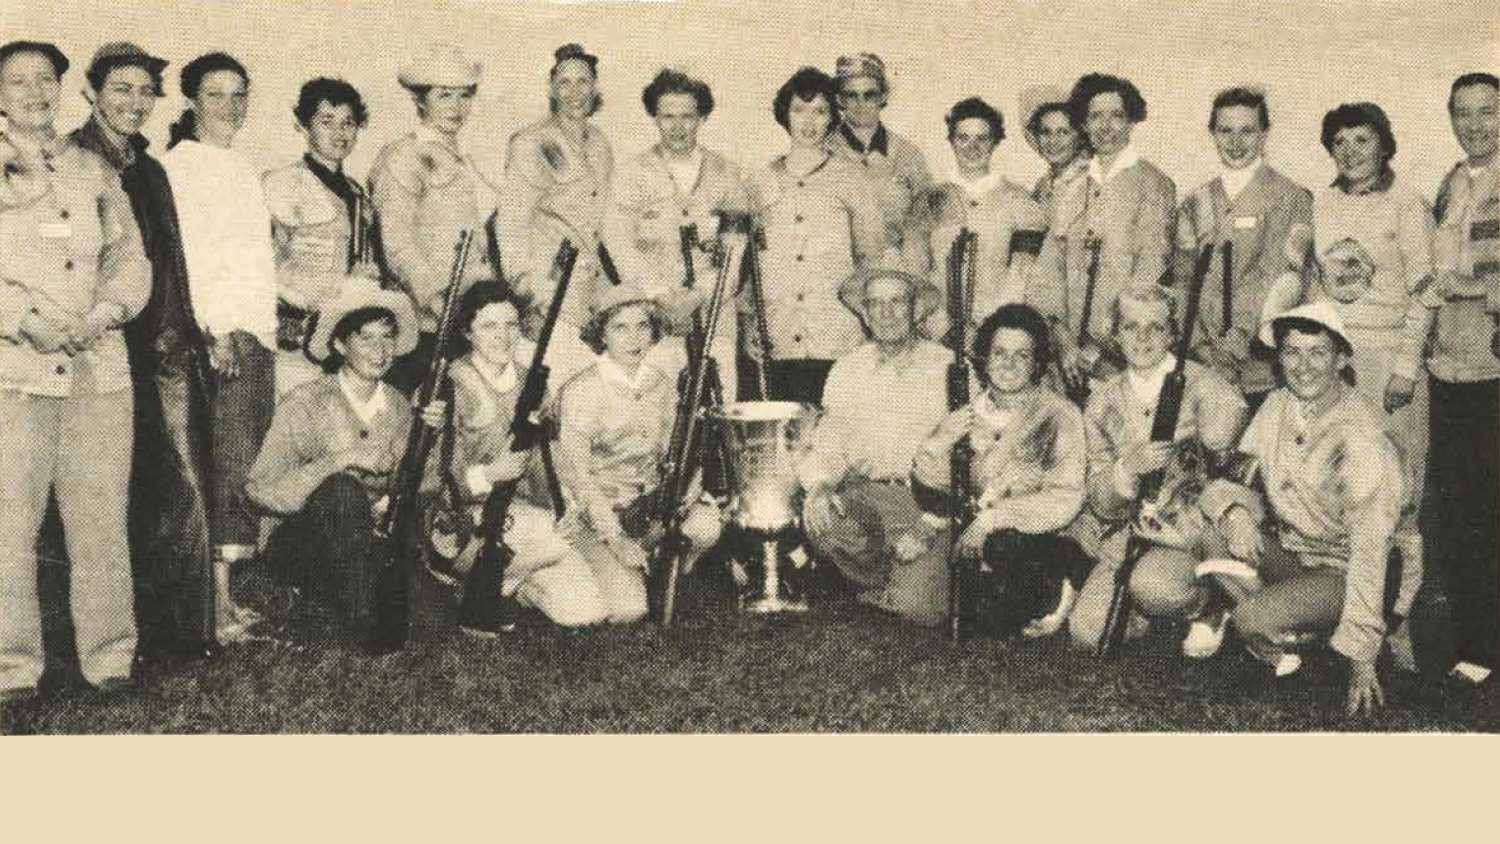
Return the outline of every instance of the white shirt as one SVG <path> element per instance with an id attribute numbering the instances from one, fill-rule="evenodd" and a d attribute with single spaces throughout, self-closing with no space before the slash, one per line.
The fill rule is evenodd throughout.
<path id="1" fill-rule="evenodd" d="M 1117 155 L 1107 171 L 1102 170 L 1098 156 L 1091 157 L 1088 162 L 1089 177 L 1099 184 L 1105 184 L 1121 172 L 1139 163 L 1140 159 L 1138 152 L 1131 141 Z"/>
<path id="2" fill-rule="evenodd" d="M 377 382 L 369 399 L 363 400 L 358 398 L 352 380 L 346 373 L 345 369 L 340 369 L 337 378 L 341 390 L 350 408 L 361 421 L 367 425 L 371 425 L 379 413 L 385 410 L 388 405 L 382 382 Z"/>
<path id="3" fill-rule="evenodd" d="M 663 153 L 662 158 L 668 173 L 679 190 L 684 193 L 690 193 L 697 182 L 704 158 L 702 147 L 695 146 L 691 153 L 686 158 L 679 158 Z"/>
<path id="4" fill-rule="evenodd" d="M 625 387 L 633 393 L 640 393 L 646 384 L 650 374 L 649 370 L 655 369 L 651 365 L 643 362 L 638 367 L 633 377 L 626 373 L 624 369 L 606 354 L 599 354 L 597 358 L 599 372 L 602 379 Z"/>
<path id="5" fill-rule="evenodd" d="M 1228 196 L 1232 201 L 1248 186 L 1263 163 L 1263 159 L 1258 157 L 1250 164 L 1242 168 L 1232 170 L 1228 169 L 1223 170 L 1220 175 L 1221 185 Z"/>
<path id="6" fill-rule="evenodd" d="M 1002 174 L 996 171 L 992 171 L 977 179 L 970 179 L 960 173 L 955 165 L 948 178 L 950 182 L 960 187 L 970 200 L 977 200 L 992 191 L 1001 182 Z"/>
<path id="7" fill-rule="evenodd" d="M 238 329 L 253 334 L 266 349 L 275 349 L 277 280 L 271 232 L 271 218 L 264 199 L 261 175 L 246 156 L 235 150 L 193 141 L 183 141 L 162 156 L 176 205 L 194 313 L 204 328 L 219 339 Z"/>
<path id="8" fill-rule="evenodd" d="M 1133 369 L 1128 367 L 1125 371 L 1127 382 L 1138 400 L 1149 407 L 1154 407 L 1158 399 L 1165 379 L 1175 367 L 1176 359 L 1169 353 L 1155 367 L 1140 375 Z"/>

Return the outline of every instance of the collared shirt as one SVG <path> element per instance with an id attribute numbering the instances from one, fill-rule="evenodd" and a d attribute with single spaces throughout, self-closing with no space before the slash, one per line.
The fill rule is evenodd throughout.
<path id="1" fill-rule="evenodd" d="M 1217 523 L 1234 504 L 1246 507 L 1257 523 L 1269 518 L 1283 547 L 1298 554 L 1305 566 L 1331 566 L 1347 572 L 1343 611 L 1330 643 L 1334 649 L 1354 661 L 1374 660 L 1383 642 L 1385 571 L 1392 538 L 1409 493 L 1397 449 L 1383 429 L 1376 411 L 1352 389 L 1340 387 L 1341 395 L 1309 419 L 1297 411 L 1298 401 L 1286 388 L 1269 395 L 1240 439 L 1242 482 L 1211 480 L 1198 500 L 1204 515 Z M 1263 487 L 1264 497 L 1249 486 L 1256 478 Z"/>
<path id="2" fill-rule="evenodd" d="M 1166 377 L 1175 367 L 1175 359 L 1169 355 L 1145 373 L 1138 373 L 1134 368 L 1127 368 L 1123 374 L 1136 399 L 1143 404 L 1154 406 Z"/>
<path id="3" fill-rule="evenodd" d="M 658 297 L 684 283 L 685 271 L 681 247 L 680 227 L 695 226 L 699 244 L 712 244 L 719 227 L 718 212 L 746 212 L 749 204 L 739 168 L 717 153 L 697 148 L 702 158 L 693 183 L 685 187 L 670 175 L 665 156 L 657 145 L 625 160 L 615 170 L 600 232 L 624 281 Z M 711 248 L 698 248 L 693 253 L 695 284 L 706 290 L 714 279 Z"/>
<path id="4" fill-rule="evenodd" d="M 1050 227 L 1052 223 L 1057 198 L 1078 184 L 1079 180 L 1087 175 L 1089 158 L 1081 153 L 1067 164 L 1060 172 L 1053 174 L 1050 169 L 1039 178 L 1031 193 L 1032 198 L 1040 204 L 1045 211 Z"/>
<path id="5" fill-rule="evenodd" d="M 948 176 L 948 182 L 960 188 L 968 199 L 974 201 L 979 199 L 994 189 L 1004 180 L 1004 176 L 998 171 L 991 171 L 978 178 L 974 179 L 967 177 L 958 171 L 957 167 L 952 167 Z"/>
<path id="6" fill-rule="evenodd" d="M 883 359 L 878 345 L 869 341 L 835 361 L 824 387 L 823 400 L 824 413 L 815 428 L 809 453 L 799 471 L 804 487 L 838 483 L 850 475 L 877 480 L 905 479 L 917 449 L 946 414 L 946 372 L 953 355 L 939 344 L 919 339 L 912 346 L 894 357 Z"/>
<path id="7" fill-rule="evenodd" d="M 435 330 L 453 264 L 455 247 L 464 231 L 476 232 L 464 274 L 465 284 L 494 276 L 484 230 L 485 222 L 496 209 L 499 194 L 481 174 L 470 157 L 462 153 L 450 137 L 420 124 L 414 131 L 386 145 L 377 156 L 368 175 L 369 191 L 378 219 L 381 248 L 387 270 L 412 297 L 423 331 Z"/>
<path id="8" fill-rule="evenodd" d="M 972 318 L 975 324 L 1002 305 L 1026 301 L 1035 278 L 1034 263 L 1046 230 L 1045 211 L 1018 185 L 993 173 L 989 189 L 979 194 L 970 194 L 963 185 L 948 182 L 933 191 L 931 203 L 937 206 L 929 240 L 929 257 L 924 271 L 940 274 L 959 232 L 965 228 L 976 234 L 977 242 Z M 936 281 L 946 296 L 947 286 L 943 278 L 937 276 Z M 946 319 L 946 307 L 937 312 L 936 318 Z"/>
<path id="9" fill-rule="evenodd" d="M 662 376 L 661 372 L 648 363 L 640 363 L 633 373 L 629 373 L 606 353 L 597 356 L 595 361 L 601 378 L 606 382 L 634 393 L 640 393 L 645 386 Z"/>
<path id="10" fill-rule="evenodd" d="M 379 414 L 386 409 L 388 402 L 385 390 L 377 388 L 373 390 L 368 398 L 360 399 L 352 377 L 341 368 L 337 374 L 339 386 L 352 411 L 358 419 L 367 426 L 373 424 Z"/>
<path id="11" fill-rule="evenodd" d="M 1116 155 L 1106 170 L 1101 163 L 1097 155 L 1088 159 L 1088 166 L 1089 177 L 1099 184 L 1106 184 L 1123 171 L 1137 164 L 1142 160 L 1132 142 L 1128 144 Z"/>
<path id="12" fill-rule="evenodd" d="M 933 180 L 923 154 L 913 143 L 898 133 L 891 132 L 881 123 L 868 146 L 862 144 L 845 125 L 829 135 L 826 146 L 843 160 L 855 165 L 865 176 L 875 197 L 885 228 L 885 239 L 892 247 L 901 248 L 905 240 L 907 217 L 911 212 L 915 198 L 932 185 Z"/>
<path id="13" fill-rule="evenodd" d="M 752 200 L 764 226 L 767 244 L 759 257 L 773 356 L 780 359 L 835 359 L 856 347 L 864 337 L 858 319 L 839 302 L 836 293 L 839 285 L 857 269 L 877 261 L 885 247 L 885 231 L 870 185 L 856 165 L 831 154 L 805 174 L 790 173 L 783 155 L 756 173 L 750 184 Z M 750 311 L 749 285 L 745 285 L 740 298 L 741 311 Z"/>
<path id="14" fill-rule="evenodd" d="M 1234 169 L 1223 169 L 1218 177 L 1227 196 L 1232 200 L 1238 197 L 1249 184 L 1263 165 L 1263 158 L 1258 158 L 1245 167 Z"/>
<path id="15" fill-rule="evenodd" d="M 250 333 L 267 349 L 275 349 L 277 276 L 270 217 L 260 175 L 248 157 L 237 150 L 185 139 L 161 157 L 176 200 L 194 312 L 205 330 L 221 340 L 235 330 Z"/>
<path id="16" fill-rule="evenodd" d="M 562 320 L 580 327 L 592 313 L 606 283 L 600 276 L 597 249 L 614 166 L 612 147 L 602 130 L 588 122 L 581 144 L 565 131 L 553 115 L 517 131 L 509 140 L 499 217 L 499 244 L 506 275 L 544 310 L 554 293 L 550 270 L 562 240 L 571 240 L 579 253 L 563 308 Z"/>
<path id="17" fill-rule="evenodd" d="M 688 156 L 682 158 L 663 156 L 664 165 L 679 191 L 688 192 L 692 190 L 698 179 L 704 157 L 702 147 L 695 146 Z"/>
<path id="18" fill-rule="evenodd" d="M 512 423 L 524 371 L 521 365 L 511 362 L 498 373 L 471 353 L 457 361 L 452 368 L 454 436 L 450 472 L 471 504 L 483 501 L 493 488 L 485 473 L 485 467 L 495 461 L 510 447 Z M 529 459 L 516 494 L 521 498 L 534 503 L 545 502 L 543 481 L 535 476 L 539 461 Z"/>
<path id="19" fill-rule="evenodd" d="M 1312 194 L 1260 160 L 1254 165 L 1211 180 L 1191 191 L 1178 211 L 1176 276 L 1180 285 L 1188 284 L 1199 249 L 1212 246 L 1215 251 L 1203 284 L 1198 323 L 1194 333 L 1195 356 L 1210 365 L 1246 393 L 1270 391 L 1276 384 L 1269 355 L 1252 354 L 1251 339 L 1255 336 L 1268 291 L 1277 278 L 1294 267 L 1285 250 L 1292 229 L 1312 224 Z M 1231 198 L 1224 181 L 1232 174 L 1245 174 L 1249 181 Z M 1232 243 L 1232 270 L 1227 291 L 1225 287 L 1222 245 Z"/>
<path id="20" fill-rule="evenodd" d="M 1500 360 L 1490 348 L 1496 331 L 1496 315 L 1500 310 L 1500 168 L 1495 161 L 1479 169 L 1460 162 L 1443 180 L 1435 207 L 1437 222 L 1433 245 L 1435 266 L 1455 273 L 1455 286 L 1438 310 L 1429 367 L 1434 376 L 1449 382 L 1474 382 L 1500 378 Z"/>
<path id="21" fill-rule="evenodd" d="M 614 374 L 602 359 L 570 378 L 560 390 L 558 404 L 559 436 L 558 476 L 568 495 L 590 508 L 601 505 L 619 509 L 659 484 L 660 464 L 669 443 L 677 399 L 674 381 L 655 368 L 642 365 L 634 382 L 616 368 Z"/>
<path id="22" fill-rule="evenodd" d="M 265 173 L 263 183 L 267 205 L 271 215 L 272 234 L 278 277 L 278 294 L 281 299 L 299 308 L 314 310 L 337 294 L 350 269 L 351 244 L 354 228 L 346 203 L 322 182 L 303 158 L 285 166 Z M 367 229 L 373 222 L 373 210 L 358 183 L 339 172 L 335 177 L 344 180 L 355 195 L 360 217 L 358 225 Z"/>
<path id="23" fill-rule="evenodd" d="M 1082 413 L 1063 397 L 1045 388 L 1031 388 L 1008 416 L 995 425 L 996 415 L 982 407 L 989 400 L 984 393 L 974 400 L 976 422 L 968 438 L 975 452 L 971 475 L 982 509 L 995 510 L 998 523 L 1030 534 L 1063 530 L 1076 519 L 1085 502 L 1086 438 Z M 946 490 L 950 488 L 950 464 L 948 450 L 936 453 L 924 447 L 917 451 L 913 464 L 913 481 L 931 489 Z"/>
<path id="24" fill-rule="evenodd" d="M 0 389 L 51 397 L 116 392 L 131 385 L 125 345 L 118 324 L 105 332 L 90 349 L 72 357 L 62 352 L 40 353 L 20 332 L 28 312 L 60 321 L 82 319 L 98 306 L 115 309 L 121 321 L 137 315 L 150 294 L 150 270 L 130 204 L 117 173 L 106 160 L 65 137 L 57 137 L 42 151 L 17 148 L 5 153 L 17 179 L 36 178 L 37 195 L 17 205 L 0 204 Z"/>

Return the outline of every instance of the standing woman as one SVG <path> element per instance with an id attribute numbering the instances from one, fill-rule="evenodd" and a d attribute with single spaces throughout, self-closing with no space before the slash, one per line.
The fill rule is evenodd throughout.
<path id="1" fill-rule="evenodd" d="M 231 145 L 246 118 L 249 96 L 249 74 L 239 61 L 220 51 L 194 58 L 181 70 L 181 89 L 189 105 L 170 129 L 168 150 L 162 158 L 177 204 L 192 305 L 206 336 L 215 377 L 212 402 L 211 532 L 214 546 L 220 639 L 238 637 L 256 617 L 231 601 L 228 579 L 231 564 L 255 555 L 260 522 L 243 493 L 248 472 L 269 426 L 274 406 L 274 355 L 276 328 L 277 277 L 271 234 L 271 220 L 264 198 L 260 170 Z"/>
<path id="2" fill-rule="evenodd" d="M 977 235 L 978 250 L 971 319 L 976 326 L 1001 305 L 1024 301 L 1031 268 L 1042 243 L 1047 223 L 1040 205 L 1031 199 L 1025 190 L 991 168 L 995 150 L 1006 135 L 1002 114 L 977 96 L 957 102 L 945 117 L 949 143 L 954 153 L 954 169 L 928 198 L 934 224 L 930 238 L 929 272 L 940 269 L 961 229 L 966 228 Z M 939 288 L 945 290 L 944 278 L 935 280 Z"/>
<path id="3" fill-rule="evenodd" d="M 1087 169 L 1089 153 L 1086 137 L 1073 123 L 1069 110 L 1067 92 L 1048 86 L 1033 86 L 1022 91 L 1020 98 L 1020 117 L 1027 142 L 1047 164 L 1048 170 L 1038 180 L 1031 193 L 1032 198 L 1042 205 L 1050 218 L 1057 197 L 1068 190 Z"/>
<path id="4" fill-rule="evenodd" d="M 143 308 L 152 286 L 140 234 L 117 173 L 105 159 L 55 132 L 62 76 L 70 63 L 55 45 L 17 40 L 0 47 L 0 273 L 0 463 L 6 475 L 0 486 L 0 703 L 34 694 L 45 665 L 35 546 L 50 492 L 55 490 L 70 556 L 71 607 L 82 674 L 89 684 L 106 689 L 128 683 L 137 637 L 132 611 L 132 581 L 127 534 L 127 504 L 133 439 L 131 378 L 121 326 Z"/>
<path id="5" fill-rule="evenodd" d="M 598 57 L 571 42 L 556 49 L 549 77 L 550 115 L 512 135 L 509 143 L 499 216 L 499 247 L 505 275 L 517 291 L 531 298 L 534 310 L 546 313 L 556 283 L 549 271 L 563 238 L 570 239 L 579 252 L 561 316 L 562 323 L 548 350 L 548 363 L 558 383 L 589 364 L 593 356 L 577 335 L 595 311 L 600 293 L 612 282 L 603 278 L 597 250 L 613 165 L 612 145 L 590 118 L 603 105 L 597 84 Z"/>
<path id="6" fill-rule="evenodd" d="M 1420 510 L 1428 450 L 1428 379 L 1423 360 L 1428 336 L 1441 299 L 1432 287 L 1433 265 L 1431 248 L 1435 225 L 1428 202 L 1411 186 L 1399 180 L 1389 164 L 1398 147 L 1386 113 L 1373 102 L 1343 104 L 1325 114 L 1320 138 L 1338 170 L 1333 182 L 1313 195 L 1312 259 L 1306 263 L 1300 291 L 1288 291 L 1281 281 L 1267 296 L 1265 318 L 1303 300 L 1332 300 L 1355 350 L 1352 360 L 1356 391 L 1379 413 L 1398 448 L 1412 496 L 1394 537 L 1402 556 L 1402 587 L 1395 610 L 1404 615 L 1422 578 L 1423 544 L 1415 520 Z M 1290 236 L 1288 254 L 1306 253 L 1306 228 L 1296 227 Z"/>
<path id="7" fill-rule="evenodd" d="M 836 294 L 840 284 L 856 270 L 876 262 L 885 248 L 886 228 L 872 189 L 861 169 L 829 151 L 824 141 L 840 118 L 834 81 L 822 71 L 804 66 L 781 86 L 773 102 L 773 115 L 788 134 L 790 148 L 752 176 L 750 193 L 765 233 L 764 253 L 760 258 L 766 321 L 769 325 L 772 359 L 766 374 L 772 398 L 818 403 L 833 360 L 862 343 L 864 334 L 857 318 L 842 306 Z M 759 346 L 753 329 L 740 332 L 749 347 Z M 749 312 L 753 304 L 742 297 L 741 311 Z"/>

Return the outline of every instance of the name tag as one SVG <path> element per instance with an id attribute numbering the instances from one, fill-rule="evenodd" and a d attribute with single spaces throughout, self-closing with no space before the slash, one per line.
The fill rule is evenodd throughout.
<path id="1" fill-rule="evenodd" d="M 1243 216 L 1234 218 L 1233 223 L 1234 230 L 1245 230 L 1254 229 L 1258 224 L 1258 217 L 1254 216 Z"/>
<path id="2" fill-rule="evenodd" d="M 38 231 L 39 236 L 46 239 L 62 239 L 71 238 L 73 231 L 70 224 L 66 221 L 54 220 L 39 224 Z"/>

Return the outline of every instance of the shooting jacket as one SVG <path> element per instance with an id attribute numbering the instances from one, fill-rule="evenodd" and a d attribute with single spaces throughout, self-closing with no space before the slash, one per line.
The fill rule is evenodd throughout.
<path id="1" fill-rule="evenodd" d="M 674 380 L 653 366 L 642 364 L 633 381 L 610 360 L 601 355 L 598 361 L 570 378 L 560 391 L 558 406 L 559 432 L 558 474 L 567 493 L 593 511 L 602 505 L 618 509 L 659 486 L 661 462 L 668 448 L 678 396 Z"/>
<path id="2" fill-rule="evenodd" d="M 932 186 L 933 182 L 926 160 L 918 147 L 902 135 L 892 132 L 882 123 L 875 131 L 868 146 L 861 143 L 851 130 L 841 124 L 836 131 L 829 133 L 827 147 L 841 159 L 855 165 L 862 172 L 874 195 L 885 229 L 886 244 L 906 252 L 904 240 L 909 230 L 908 219 L 919 196 Z M 917 252 L 925 251 L 925 244 L 916 243 Z"/>
<path id="3" fill-rule="evenodd" d="M 455 362 L 450 370 L 454 403 L 452 456 L 448 470 L 465 502 L 479 503 L 487 498 L 493 486 L 483 475 L 483 467 L 497 459 L 509 446 L 516 402 L 528 372 L 520 363 L 511 363 L 504 372 L 496 375 L 482 371 L 470 355 Z M 528 453 L 527 469 L 517 490 L 517 498 L 548 507 L 543 479 L 536 475 L 541 463 L 532 451 Z"/>
<path id="4" fill-rule="evenodd" d="M 955 182 L 945 182 L 922 196 L 928 207 L 924 210 L 932 215 L 929 264 L 926 268 L 937 288 L 947 294 L 946 259 L 961 229 L 967 228 L 977 235 L 978 249 L 971 317 L 976 325 L 1001 305 L 1025 301 L 1032 278 L 1033 263 L 1042 245 L 1047 223 L 1043 210 L 1020 186 L 1000 177 L 994 187 L 977 196 L 970 196 Z M 946 305 L 937 312 L 947 314 Z"/>
<path id="5" fill-rule="evenodd" d="M 1378 655 L 1383 640 L 1385 573 L 1392 537 L 1409 492 L 1397 452 L 1376 413 L 1354 390 L 1338 385 L 1339 396 L 1319 412 L 1311 412 L 1285 388 L 1269 395 L 1240 439 L 1233 478 L 1210 481 L 1198 502 L 1205 516 L 1217 524 L 1232 506 L 1244 506 L 1258 522 L 1275 531 L 1283 548 L 1295 553 L 1305 567 L 1329 566 L 1346 572 L 1346 590 L 1340 619 L 1330 642 L 1334 649 L 1354 661 L 1372 661 Z"/>
<path id="6" fill-rule="evenodd" d="M 336 295 L 350 269 L 350 247 L 354 224 L 345 201 L 322 183 L 303 158 L 281 168 L 269 171 L 262 177 L 267 205 L 270 212 L 278 281 L 278 295 L 286 303 L 305 310 L 315 310 L 325 301 Z M 368 229 L 373 219 L 373 208 L 364 202 L 363 215 L 357 224 Z M 357 196 L 363 196 L 364 190 L 356 181 L 339 172 L 339 176 Z"/>
<path id="7" fill-rule="evenodd" d="M 1473 382 L 1500 378 L 1500 358 L 1493 349 L 1497 316 L 1500 311 L 1500 184 L 1500 168 L 1493 159 L 1487 166 L 1473 171 L 1462 161 L 1442 180 L 1435 207 L 1437 227 L 1434 239 L 1434 258 L 1437 269 L 1454 270 L 1459 284 L 1438 309 L 1429 367 L 1433 375 L 1447 382 Z"/>

